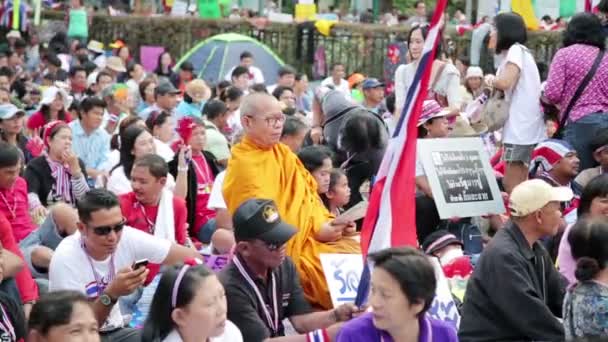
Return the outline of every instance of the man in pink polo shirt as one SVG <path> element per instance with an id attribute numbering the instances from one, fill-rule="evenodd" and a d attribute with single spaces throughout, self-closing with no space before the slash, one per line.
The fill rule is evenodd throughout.
<path id="1" fill-rule="evenodd" d="M 27 192 L 27 183 L 19 174 L 21 170 L 21 156 L 19 150 L 14 146 L 1 141 L 0 146 L 0 213 L 4 214 L 12 226 L 12 232 L 17 244 L 36 228 L 29 214 L 29 204 Z"/>

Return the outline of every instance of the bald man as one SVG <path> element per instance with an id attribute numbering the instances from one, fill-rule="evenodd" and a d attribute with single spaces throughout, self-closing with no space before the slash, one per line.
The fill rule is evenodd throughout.
<path id="1" fill-rule="evenodd" d="M 355 223 L 336 220 L 323 205 L 317 192 L 317 183 L 310 173 L 306 170 L 288 146 L 280 143 L 285 117 L 277 100 L 268 94 L 255 93 L 245 97 L 241 105 L 241 123 L 245 133 L 242 142 L 234 146 L 228 164 L 223 190 L 228 209 L 232 215 L 237 207 L 246 200 L 251 198 L 270 199 L 275 202 L 283 220 L 297 228 L 299 232 L 284 246 L 268 246 L 270 253 L 285 253 L 292 258 L 298 270 L 303 289 L 309 302 L 318 308 L 329 309 L 332 305 L 319 257 L 319 253 L 360 253 L 359 243 L 351 237 L 355 234 Z"/>

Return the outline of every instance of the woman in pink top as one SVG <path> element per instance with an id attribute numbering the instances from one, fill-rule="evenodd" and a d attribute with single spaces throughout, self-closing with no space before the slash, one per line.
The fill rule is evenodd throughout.
<path id="1" fill-rule="evenodd" d="M 592 218 L 597 217 L 608 217 L 608 174 L 603 174 L 590 181 L 583 191 L 577 213 L 579 219 L 586 217 Z M 574 274 L 576 267 L 576 262 L 572 254 L 569 239 L 569 234 L 573 225 L 569 225 L 565 230 L 560 243 L 558 252 L 557 263 L 560 273 L 567 278 L 570 284 L 576 283 L 576 279 Z"/>
<path id="2" fill-rule="evenodd" d="M 558 106 L 560 110 L 560 115 L 563 116 L 577 89 L 591 69 L 598 54 L 605 49 L 605 36 L 602 31 L 601 21 L 592 13 L 579 13 L 572 18 L 564 35 L 563 46 L 555 55 L 551 64 L 544 94 L 547 101 Z M 574 146 L 580 159 L 582 170 L 595 166 L 596 164 L 589 146 L 591 140 L 599 130 L 608 128 L 608 53 L 603 56 L 597 71 L 572 108 L 565 125 L 564 139 Z"/>

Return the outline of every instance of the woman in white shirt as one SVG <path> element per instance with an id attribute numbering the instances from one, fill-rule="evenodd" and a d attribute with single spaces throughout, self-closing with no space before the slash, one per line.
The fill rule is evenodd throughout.
<path id="1" fill-rule="evenodd" d="M 167 269 L 164 273 L 159 283 L 151 305 L 150 312 L 144 325 L 142 335 L 142 341 L 180 342 L 185 341 L 216 342 L 242 342 L 243 338 L 238 328 L 231 322 L 226 319 L 227 311 L 226 295 L 223 287 L 216 275 L 209 270 L 206 266 L 197 264 L 193 261 L 188 261 L 182 266 L 177 266 Z"/>
<path id="2" fill-rule="evenodd" d="M 541 85 L 539 72 L 534 58 L 529 50 L 523 45 L 527 39 L 527 32 L 525 24 L 521 16 L 515 13 L 502 13 L 494 18 L 496 29 L 496 54 L 500 62 L 496 78 L 487 77 L 486 82 L 488 86 L 504 91 L 506 100 L 509 104 L 508 118 L 503 129 L 503 140 L 504 150 L 503 157 L 506 163 L 505 174 L 503 182 L 506 191 L 510 193 L 513 188 L 528 178 L 528 167 L 532 151 L 538 143 L 546 139 L 546 129 L 540 105 Z"/>
<path id="3" fill-rule="evenodd" d="M 434 99 L 444 108 L 448 107 L 455 112 L 459 111 L 462 105 L 462 95 L 460 89 L 460 74 L 454 65 L 435 58 L 432 65 L 431 80 L 429 84 L 429 90 L 428 99 Z M 396 99 L 395 110 L 395 120 L 398 120 L 404 106 L 408 90 L 413 83 L 415 74 L 422 57 L 422 52 L 429 29 L 428 25 L 415 26 L 410 31 L 408 37 L 409 56 L 411 63 L 404 65 L 400 65 L 395 72 L 395 95 Z M 440 51 L 436 51 L 436 56 L 440 56 Z"/>
<path id="4" fill-rule="evenodd" d="M 151 134 L 144 128 L 136 126 L 131 126 L 124 131 L 121 135 L 120 154 L 120 160 L 118 164 L 114 166 L 110 172 L 106 187 L 117 195 L 121 195 L 132 191 L 130 180 L 130 174 L 135 160 L 144 156 L 144 155 L 156 153 L 154 140 Z M 175 187 L 175 179 L 169 174 L 167 178 L 166 188 L 173 191 Z"/>

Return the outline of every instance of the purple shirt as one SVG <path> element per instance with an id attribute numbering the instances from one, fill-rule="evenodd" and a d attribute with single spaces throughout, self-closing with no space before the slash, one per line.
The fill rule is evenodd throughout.
<path id="1" fill-rule="evenodd" d="M 558 50 L 552 61 L 546 83 L 544 95 L 550 102 L 559 106 L 562 115 L 579 85 L 590 70 L 598 53 L 598 48 L 589 45 L 575 44 L 568 47 Z M 601 112 L 608 112 L 608 53 L 603 58 L 596 73 L 581 95 L 570 113 L 569 118 L 570 121 L 575 121 L 589 114 Z"/>
<path id="2" fill-rule="evenodd" d="M 344 324 L 338 333 L 336 338 L 337 342 L 351 342 L 360 341 L 373 342 L 377 341 L 388 342 L 393 342 L 392 337 L 385 331 L 377 329 L 373 323 L 372 313 L 366 313 Z M 426 342 L 439 341 L 446 342 L 458 342 L 457 334 L 453 326 L 448 323 L 430 318 L 425 315 L 419 321 L 420 327 L 419 342 Z"/>

